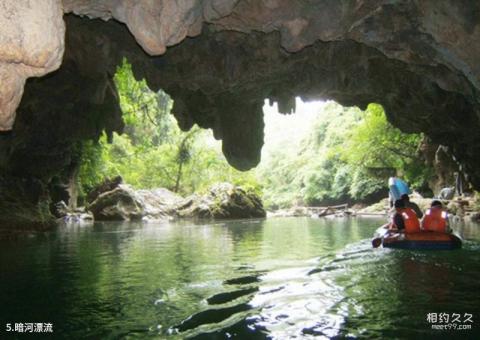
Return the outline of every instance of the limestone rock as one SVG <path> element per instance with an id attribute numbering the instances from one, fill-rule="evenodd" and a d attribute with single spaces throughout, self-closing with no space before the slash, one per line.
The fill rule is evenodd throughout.
<path id="1" fill-rule="evenodd" d="M 110 179 L 110 178 L 105 179 L 104 181 L 95 187 L 92 191 L 88 193 L 86 199 L 88 203 L 92 203 L 100 194 L 113 190 L 123 183 L 123 179 L 120 175 L 115 177 Z"/>
<path id="2" fill-rule="evenodd" d="M 48 229 L 54 226 L 54 218 L 50 213 L 47 190 L 45 185 L 37 179 L 17 177 L 16 176 L 0 175 L 0 230 L 16 230 L 20 231 L 31 230 L 43 230 Z"/>
<path id="3" fill-rule="evenodd" d="M 14 173 L 22 176 L 42 179 L 46 181 L 70 168 L 75 168 L 80 160 L 75 149 L 79 142 L 87 139 L 98 140 L 104 130 L 110 138 L 114 131 L 120 134 L 124 128 L 116 89 L 112 79 L 117 64 L 121 58 L 113 60 L 107 57 L 115 47 L 111 45 L 100 35 L 93 37 L 90 31 L 72 35 L 74 29 L 67 30 L 66 49 L 62 67 L 48 77 L 29 79 L 20 105 L 17 111 L 17 118 L 11 133 L 5 133 L 0 140 L 0 171 Z M 89 48 L 84 48 L 92 38 L 95 44 Z"/>
<path id="4" fill-rule="evenodd" d="M 247 192 L 241 188 L 228 183 L 220 183 L 212 186 L 207 194 L 203 196 L 197 195 L 193 195 L 187 198 L 178 208 L 177 213 L 179 217 L 209 218 L 220 219 L 225 219 L 254 218 L 265 217 L 266 213 L 260 198 L 255 193 Z"/>
<path id="5" fill-rule="evenodd" d="M 137 220 L 141 219 L 144 213 L 144 206 L 142 200 L 137 196 L 135 192 L 130 186 L 121 184 L 112 190 L 102 193 L 88 206 L 88 210 L 93 213 L 95 220 L 102 221 L 123 221 Z"/>
<path id="6" fill-rule="evenodd" d="M 64 39 L 65 25 L 62 18 L 62 6 L 60 0 L 44 0 L 40 1 L 32 0 L 3 0 L 0 6 L 0 131 L 10 130 L 14 122 L 16 109 L 21 99 L 25 82 L 28 77 L 41 76 L 58 68 L 61 64 L 64 48 Z"/>
<path id="7" fill-rule="evenodd" d="M 64 9 L 65 13 L 73 13 L 91 18 L 99 18 L 106 20 L 113 18 L 125 24 L 143 49 L 150 55 L 160 55 L 164 53 L 167 47 L 177 44 L 189 36 L 195 36 L 201 33 L 202 22 L 211 22 L 230 15 L 239 0 L 206 0 L 202 1 L 192 0 L 171 0 L 149 1 L 111 0 L 63 0 Z"/>
<path id="8" fill-rule="evenodd" d="M 180 196 L 164 188 L 156 188 L 158 189 L 144 190 L 139 190 L 135 192 L 141 199 L 144 206 L 144 220 L 149 221 L 172 219 L 176 214 L 177 207 L 185 200 Z"/>
<path id="9" fill-rule="evenodd" d="M 51 207 L 51 211 L 53 215 L 57 218 L 61 218 L 65 217 L 69 214 L 69 210 L 68 207 L 64 201 L 63 200 L 53 204 L 53 207 Z"/>

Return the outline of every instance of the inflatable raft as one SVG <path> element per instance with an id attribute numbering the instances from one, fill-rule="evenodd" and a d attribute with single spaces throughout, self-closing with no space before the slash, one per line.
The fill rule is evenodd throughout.
<path id="1" fill-rule="evenodd" d="M 461 238 L 454 234 L 440 233 L 438 232 L 426 231 L 408 234 L 391 231 L 382 226 L 376 231 L 377 238 L 372 241 L 372 244 L 380 238 L 381 239 L 381 243 L 385 248 L 406 249 L 429 250 L 449 250 L 461 248 L 462 244 Z"/>

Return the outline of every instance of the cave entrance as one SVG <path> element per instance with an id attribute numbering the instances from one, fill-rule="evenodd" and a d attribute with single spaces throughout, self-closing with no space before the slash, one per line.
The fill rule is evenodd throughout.
<path id="1" fill-rule="evenodd" d="M 320 101 L 304 102 L 297 96 L 295 104 L 296 110 L 295 114 L 278 114 L 278 105 L 269 106 L 265 101 L 265 143 L 262 153 L 262 160 L 258 169 L 264 188 L 264 200 L 267 207 L 272 209 L 292 207 L 292 205 L 307 206 L 364 203 L 374 203 L 388 196 L 387 183 L 390 176 L 395 175 L 403 177 L 420 193 L 430 195 L 429 181 L 432 176 L 431 168 L 425 164 L 424 156 L 418 149 L 425 142 L 423 134 L 407 134 L 394 127 L 388 122 L 382 105 L 371 103 L 364 112 L 356 107 L 345 107 L 333 101 Z"/>
<path id="2" fill-rule="evenodd" d="M 115 134 L 112 143 L 108 143 L 106 136 L 101 137 L 100 143 L 86 142 L 83 147 L 82 163 L 79 173 L 82 195 L 86 196 L 105 179 L 121 176 L 125 182 L 138 189 L 148 189 L 161 187 L 182 195 L 188 195 L 198 191 L 203 191 L 216 182 L 229 182 L 263 194 L 267 207 L 276 208 L 298 204 L 307 205 L 329 204 L 359 200 L 373 200 L 385 194 L 385 177 L 371 173 L 372 169 L 380 168 L 404 171 L 408 178 L 420 183 L 426 176 L 415 155 L 421 135 L 405 135 L 387 123 L 382 106 L 373 104 L 364 112 L 354 107 L 346 108 L 332 101 L 304 102 L 296 97 L 297 113 L 290 115 L 278 114 L 278 104 L 264 106 L 265 140 L 261 162 L 257 169 L 245 172 L 237 171 L 226 162 L 221 149 L 221 142 L 214 139 L 211 132 L 195 126 L 188 132 L 181 131 L 171 112 L 174 102 L 164 91 L 151 91 L 144 80 L 140 81 L 135 80 L 130 65 L 125 61 L 118 69 L 115 79 L 126 126 L 123 135 Z"/>
<path id="3" fill-rule="evenodd" d="M 305 206 L 364 203 L 374 203 L 387 196 L 387 179 L 393 175 L 401 176 L 420 193 L 431 195 L 433 169 L 425 163 L 425 156 L 420 151 L 426 140 L 422 134 L 405 134 L 390 124 L 381 105 L 372 103 L 363 111 L 356 107 L 345 107 L 333 101 L 318 101 L 304 102 L 297 97 L 294 104 L 296 114 L 280 114 L 278 104 L 269 105 L 266 100 L 263 109 L 265 127 L 262 160 L 256 169 L 245 171 L 238 171 L 228 164 L 222 152 L 222 142 L 214 138 L 211 130 L 195 126 L 187 132 L 181 131 L 171 112 L 175 102 L 162 90 L 155 92 L 150 89 L 145 81 L 135 81 L 130 64 L 125 61 L 118 69 L 115 79 L 126 126 L 122 135 L 115 134 L 111 144 L 104 135 L 99 143 L 87 142 L 83 145 L 82 163 L 79 173 L 81 195 L 85 197 L 107 178 L 122 177 L 124 182 L 138 189 L 165 188 L 184 197 L 197 192 L 205 192 L 215 183 L 228 182 L 261 195 L 268 209 L 286 208 L 297 205 Z"/>

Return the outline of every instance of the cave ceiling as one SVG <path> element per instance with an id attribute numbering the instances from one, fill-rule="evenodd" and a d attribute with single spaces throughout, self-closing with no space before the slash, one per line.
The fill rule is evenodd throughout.
<path id="1" fill-rule="evenodd" d="M 212 129 L 216 138 L 222 140 L 223 151 L 230 164 L 243 171 L 258 164 L 263 143 L 263 103 L 266 98 L 278 103 L 281 112 L 293 113 L 296 95 L 305 100 L 332 99 L 344 105 L 364 108 L 371 102 L 383 104 L 390 122 L 406 132 L 424 132 L 433 142 L 448 146 L 476 188 L 480 188 L 480 94 L 480 3 L 476 1 L 438 1 L 230 0 L 180 1 L 46 0 L 43 7 L 35 1 L 6 1 L 0 7 L 0 80 L 0 129 L 5 131 L 0 136 L 0 170 L 32 176 L 49 176 L 72 162 L 71 146 L 76 140 L 97 139 L 103 130 L 121 132 L 123 127 L 116 89 L 112 79 L 116 68 L 125 56 L 129 60 L 137 79 L 145 78 L 153 90 L 162 89 L 174 99 L 173 113 L 182 129 L 188 131 L 194 124 Z"/>

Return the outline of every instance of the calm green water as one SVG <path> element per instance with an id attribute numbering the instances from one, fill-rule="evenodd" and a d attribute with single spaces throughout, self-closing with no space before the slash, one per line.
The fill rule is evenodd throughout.
<path id="1" fill-rule="evenodd" d="M 53 336 L 60 338 L 116 339 L 121 338 L 176 338 L 223 339 L 231 337 L 243 339 L 333 338 L 461 338 L 480 339 L 480 225 L 461 226 L 458 231 L 467 239 L 462 250 L 438 252 L 372 249 L 370 243 L 373 232 L 383 221 L 376 219 L 344 219 L 276 218 L 266 220 L 242 221 L 200 225 L 188 224 L 97 224 L 87 227 L 69 226 L 50 233 L 36 235 L 21 240 L 0 242 L 0 338 L 15 338 L 19 333 L 5 333 L 5 323 L 48 322 L 53 324 Z M 466 313 L 472 314 L 471 330 L 433 330 L 427 319 L 427 313 L 460 313 L 462 324 Z"/>

